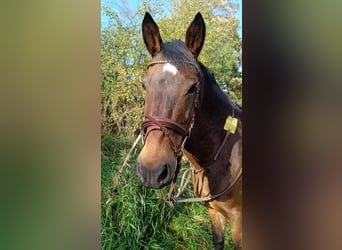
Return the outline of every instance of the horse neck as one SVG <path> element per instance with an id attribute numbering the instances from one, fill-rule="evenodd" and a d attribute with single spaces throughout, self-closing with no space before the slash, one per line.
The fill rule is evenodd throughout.
<path id="1" fill-rule="evenodd" d="M 204 76 L 204 82 L 201 87 L 200 91 L 199 106 L 195 112 L 195 121 L 191 136 L 185 146 L 186 151 L 193 155 L 203 167 L 204 166 L 214 160 L 214 156 L 223 140 L 225 135 L 223 128 L 225 121 L 228 115 L 232 115 L 234 107 L 224 92 L 220 89 L 212 75 L 204 68 L 203 70 Z"/>

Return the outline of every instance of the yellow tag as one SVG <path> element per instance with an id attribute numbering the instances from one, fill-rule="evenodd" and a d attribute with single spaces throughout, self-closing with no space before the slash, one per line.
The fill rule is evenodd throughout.
<path id="1" fill-rule="evenodd" d="M 238 121 L 238 119 L 236 118 L 231 117 L 233 116 L 228 116 L 228 118 L 227 118 L 224 126 L 224 130 L 228 131 L 233 134 L 235 133 L 237 127 Z"/>

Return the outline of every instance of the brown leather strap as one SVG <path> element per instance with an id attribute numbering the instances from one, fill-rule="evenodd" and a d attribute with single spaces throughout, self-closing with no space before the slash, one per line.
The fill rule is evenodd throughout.
<path id="1" fill-rule="evenodd" d="M 181 125 L 167 118 L 145 115 L 145 119 L 142 124 L 142 129 L 144 132 L 144 137 L 147 138 L 148 134 L 153 130 L 161 130 L 169 139 L 172 147 L 174 151 L 177 156 L 179 155 L 182 148 L 178 146 L 173 138 L 174 137 L 171 137 L 168 129 L 170 129 L 181 135 L 183 137 L 185 137 L 187 132 L 186 131 Z"/>
<path id="2" fill-rule="evenodd" d="M 161 60 L 157 61 L 153 61 L 148 64 L 147 67 L 148 68 L 157 64 L 173 63 L 174 63 L 173 61 L 165 60 Z M 198 64 L 198 63 L 193 62 L 189 61 L 183 61 L 181 62 L 185 64 L 189 64 L 193 65 L 200 73 L 200 68 Z"/>
<path id="3" fill-rule="evenodd" d="M 231 132 L 227 131 L 223 141 L 216 153 L 214 157 L 214 161 L 216 161 L 225 144 L 227 141 L 230 134 L 230 133 Z M 234 105 L 232 105 L 232 117 L 234 117 Z"/>
<path id="4" fill-rule="evenodd" d="M 167 128 L 172 130 L 183 136 L 185 136 L 186 132 L 184 128 L 179 124 L 175 122 L 170 119 L 162 117 L 155 116 L 145 115 L 145 119 L 142 124 L 143 131 L 149 127 L 154 125 L 158 125 L 161 131 L 162 129 L 164 133 L 167 133 L 167 130 L 164 131 L 164 128 Z"/>
<path id="5" fill-rule="evenodd" d="M 170 203 L 174 203 L 176 202 L 180 203 L 195 202 L 210 201 L 215 199 L 221 196 L 229 190 L 235 185 L 242 175 L 242 168 L 240 168 L 238 173 L 234 180 L 221 192 L 217 194 L 213 195 L 209 195 L 205 197 L 197 198 L 183 198 L 175 197 L 171 198 Z"/>

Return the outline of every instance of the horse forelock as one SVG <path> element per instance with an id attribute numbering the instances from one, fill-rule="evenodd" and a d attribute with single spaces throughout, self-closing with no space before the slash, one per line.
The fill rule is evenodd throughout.
<path id="1" fill-rule="evenodd" d="M 153 57 L 153 61 L 158 61 L 163 60 L 172 62 L 173 65 L 177 67 L 177 69 L 181 71 L 185 70 L 185 71 L 198 64 L 196 59 L 189 50 L 186 46 L 184 42 L 180 40 L 175 40 L 170 42 L 166 42 L 162 44 L 160 52 Z M 200 70 L 200 67 L 196 69 Z"/>

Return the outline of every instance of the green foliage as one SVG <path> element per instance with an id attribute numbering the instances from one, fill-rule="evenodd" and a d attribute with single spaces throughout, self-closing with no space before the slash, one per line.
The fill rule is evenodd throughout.
<path id="1" fill-rule="evenodd" d="M 109 132 L 113 130 L 120 132 L 127 132 L 128 130 L 137 129 L 141 121 L 143 104 L 143 98 L 140 84 L 145 68 L 146 54 L 139 37 L 133 34 L 138 34 L 138 23 L 133 21 L 126 23 L 118 13 L 106 9 L 107 14 L 111 19 L 110 24 L 112 25 L 102 30 L 102 44 L 101 59 L 102 81 L 102 127 L 104 132 Z"/>
<path id="2" fill-rule="evenodd" d="M 140 145 L 131 156 L 130 160 L 120 173 L 119 173 L 123 160 L 128 152 L 131 144 L 126 136 L 114 134 L 116 135 L 106 135 L 102 137 L 102 171 L 101 188 L 102 192 L 101 205 L 101 218 L 102 222 L 101 237 L 102 249 L 213 249 L 210 221 L 204 206 L 199 203 L 183 203 L 175 204 L 174 208 L 169 207 L 162 198 L 161 193 L 157 190 L 146 189 L 138 179 L 135 171 L 134 162 L 140 149 Z M 191 183 L 183 196 L 190 196 L 192 191 Z M 227 239 L 226 244 L 226 249 L 233 249 L 231 243 Z M 226 238 L 230 238 L 230 232 L 228 226 Z"/>

